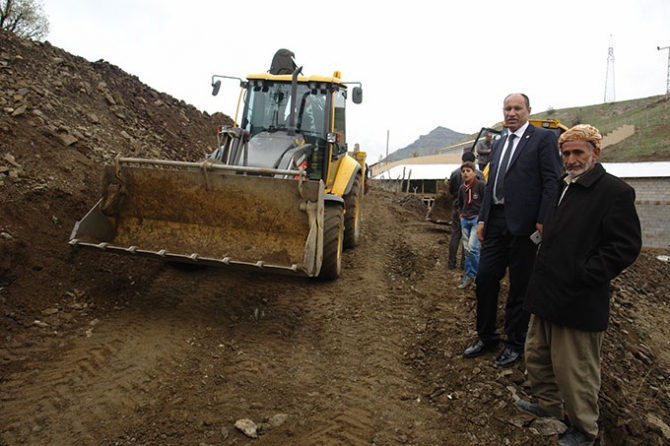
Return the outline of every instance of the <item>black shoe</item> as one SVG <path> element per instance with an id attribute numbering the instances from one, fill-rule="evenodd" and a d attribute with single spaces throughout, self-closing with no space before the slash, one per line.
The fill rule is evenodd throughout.
<path id="1" fill-rule="evenodd" d="M 451 270 L 456 268 L 456 265 L 454 264 L 448 264 L 448 269 L 450 269 Z"/>
<path id="2" fill-rule="evenodd" d="M 532 403 L 528 401 L 522 400 L 520 399 L 515 402 L 515 406 L 520 410 L 524 412 L 539 418 L 548 418 L 552 416 L 547 412 L 537 403 Z"/>
<path id="3" fill-rule="evenodd" d="M 592 437 L 573 425 L 568 428 L 564 433 L 559 435 L 558 444 L 562 446 L 589 446 L 593 445 L 595 441 L 595 437 Z"/>
<path id="4" fill-rule="evenodd" d="M 496 349 L 499 345 L 499 341 L 495 341 L 485 342 L 481 340 L 477 340 L 474 344 L 469 347 L 464 351 L 463 356 L 465 358 L 473 358 L 481 355 L 489 351 Z"/>
<path id="5" fill-rule="evenodd" d="M 518 363 L 523 357 L 523 353 L 512 350 L 506 347 L 501 354 L 494 360 L 494 365 L 498 367 L 505 368 L 511 367 Z"/>

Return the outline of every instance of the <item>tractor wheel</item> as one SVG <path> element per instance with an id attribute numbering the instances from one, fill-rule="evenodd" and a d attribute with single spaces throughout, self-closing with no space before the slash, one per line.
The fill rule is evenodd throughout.
<path id="1" fill-rule="evenodd" d="M 345 205 L 345 214 L 344 249 L 354 248 L 358 244 L 360 239 L 363 193 L 361 186 L 361 176 L 357 175 L 350 193 L 344 197 Z"/>
<path id="2" fill-rule="evenodd" d="M 344 221 L 343 210 L 340 205 L 330 205 L 326 204 L 324 212 L 324 225 L 323 248 L 323 260 L 318 278 L 321 280 L 334 280 L 338 278 L 341 271 L 341 262 L 343 243 Z"/>

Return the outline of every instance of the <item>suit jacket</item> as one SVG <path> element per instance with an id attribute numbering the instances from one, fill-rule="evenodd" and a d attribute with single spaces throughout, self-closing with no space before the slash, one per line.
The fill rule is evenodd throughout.
<path id="1" fill-rule="evenodd" d="M 541 243 L 525 298 L 524 309 L 556 324 L 585 331 L 603 331 L 607 328 L 609 319 L 610 281 L 624 269 L 634 262 L 641 249 L 641 228 L 635 205 L 635 190 L 618 178 L 606 172 L 598 162 L 592 170 L 584 174 L 569 186 L 562 201 L 558 204 L 562 190 L 567 186 L 561 182 L 546 218 Z"/>
<path id="2" fill-rule="evenodd" d="M 519 141 L 504 177 L 504 194 L 507 228 L 513 236 L 530 236 L 535 230 L 536 223 L 542 223 L 549 207 L 563 169 L 556 136 L 552 131 L 529 124 Z M 489 179 L 479 217 L 479 222 L 487 222 L 493 200 L 493 189 L 495 181 L 495 174 L 501 161 L 501 152 L 508 138 L 502 138 L 493 145 L 490 162 Z"/>

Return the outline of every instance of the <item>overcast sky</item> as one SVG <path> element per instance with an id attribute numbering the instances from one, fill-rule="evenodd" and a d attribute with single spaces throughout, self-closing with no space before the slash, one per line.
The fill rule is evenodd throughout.
<path id="1" fill-rule="evenodd" d="M 54 45 L 90 61 L 105 60 L 138 77 L 145 84 L 210 113 L 220 111 L 234 117 L 238 90 L 237 81 L 224 81 L 219 96 L 211 96 L 211 77 L 215 74 L 241 77 L 268 70 L 274 53 L 281 47 L 292 50 L 303 73 L 328 75 L 339 69 L 345 81 L 362 81 L 365 100 L 359 105 L 348 103 L 348 143 L 359 143 L 373 163 L 386 153 L 401 149 L 439 126 L 470 134 L 502 120 L 502 100 L 507 93 L 521 91 L 529 95 L 533 112 L 602 103 L 605 99 L 609 46 L 613 44 L 614 94 L 617 101 L 660 95 L 666 92 L 669 50 L 656 50 L 670 45 L 670 0 L 566 0 L 555 2 L 520 0 L 515 2 L 451 0 L 402 2 L 353 0 L 325 1 L 127 0 L 44 0 L 44 10 L 52 27 L 47 39 Z"/>

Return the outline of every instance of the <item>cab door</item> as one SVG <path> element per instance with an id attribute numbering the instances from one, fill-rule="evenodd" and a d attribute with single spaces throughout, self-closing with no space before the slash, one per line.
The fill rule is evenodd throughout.
<path id="1" fill-rule="evenodd" d="M 329 124 L 331 139 L 328 144 L 330 155 L 330 161 L 328 169 L 326 187 L 326 192 L 330 191 L 335 181 L 340 162 L 347 154 L 346 131 L 346 115 L 345 111 L 346 105 L 346 90 L 341 88 L 337 88 L 332 92 L 331 111 L 331 121 Z"/>

